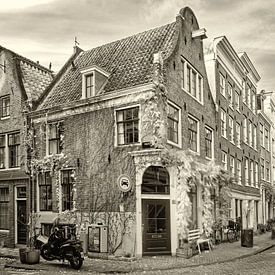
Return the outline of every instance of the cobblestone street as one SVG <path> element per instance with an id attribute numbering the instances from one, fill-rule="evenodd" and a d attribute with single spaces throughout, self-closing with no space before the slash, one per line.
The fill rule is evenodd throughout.
<path id="1" fill-rule="evenodd" d="M 148 257 L 132 261 L 126 261 L 89 258 L 85 258 L 84 264 L 80 271 L 73 270 L 67 262 L 63 264 L 57 261 L 49 262 L 41 259 L 40 264 L 34 265 L 25 265 L 20 263 L 18 259 L 18 249 L 13 249 L 1 248 L 0 255 L 7 255 L 15 257 L 13 260 L 5 257 L 0 258 L 0 274 L 55 274 L 148 274 L 274 274 L 275 266 L 275 247 L 271 248 L 274 244 L 274 240 L 271 240 L 270 231 L 265 234 L 259 235 L 254 237 L 254 246 L 251 248 L 242 247 L 240 242 L 230 243 L 224 243 L 215 247 L 210 253 L 204 252 L 189 259 L 168 256 Z M 34 270 L 26 270 L 29 268 Z"/>

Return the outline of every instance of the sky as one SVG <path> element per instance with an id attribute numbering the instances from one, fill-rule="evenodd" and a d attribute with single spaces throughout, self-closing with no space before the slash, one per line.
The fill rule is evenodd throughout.
<path id="1" fill-rule="evenodd" d="M 16 52 L 47 67 L 52 63 L 52 69 L 57 72 L 72 54 L 76 36 L 80 47 L 85 50 L 159 26 L 175 21 L 176 16 L 181 8 L 188 6 L 194 11 L 201 28 L 206 28 L 208 37 L 204 42 L 208 43 L 218 36 L 225 35 L 238 53 L 246 51 L 262 79 L 258 85 L 259 89 L 275 90 L 275 78 L 273 74 L 275 70 L 275 0 L 189 0 L 7 0 L 0 0 L 0 45 Z"/>

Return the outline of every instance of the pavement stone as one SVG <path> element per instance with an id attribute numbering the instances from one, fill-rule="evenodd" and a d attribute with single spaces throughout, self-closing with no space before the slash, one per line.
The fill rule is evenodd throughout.
<path id="1" fill-rule="evenodd" d="M 264 233 L 266 234 L 254 236 L 254 245 L 252 248 L 242 247 L 240 241 L 232 243 L 223 243 L 214 247 L 210 252 L 206 251 L 189 259 L 180 258 L 180 257 L 162 256 L 144 257 L 133 261 L 125 260 L 124 262 L 122 258 L 114 259 L 116 258 L 108 259 L 90 258 L 86 257 L 83 266 L 81 270 L 86 271 L 90 270 L 101 273 L 124 273 L 140 271 L 165 270 L 171 269 L 192 267 L 210 265 L 216 263 L 225 263 L 239 258 L 239 259 L 254 255 L 272 247 L 275 246 L 275 240 L 271 240 L 271 232 Z M 18 248 L 16 249 L 0 248 L 0 257 L 13 258 L 13 261 L 10 260 L 5 266 L 20 269 L 45 270 L 58 270 L 61 266 L 65 270 L 71 267 L 67 264 L 62 264 L 56 261 L 50 262 L 41 259 L 40 263 L 36 265 L 31 265 L 21 264 L 19 261 L 18 253 Z"/>

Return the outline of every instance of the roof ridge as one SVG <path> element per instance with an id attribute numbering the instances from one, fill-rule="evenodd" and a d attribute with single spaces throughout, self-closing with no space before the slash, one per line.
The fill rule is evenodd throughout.
<path id="1" fill-rule="evenodd" d="M 20 59 L 20 60 L 30 64 L 31 65 L 43 71 L 45 71 L 49 73 L 53 74 L 53 71 L 47 68 L 42 65 L 35 62 L 30 59 L 23 56 L 7 48 L 2 46 L 1 44 L 0 46 L 0 50 L 4 50 L 8 51 L 14 55 L 16 56 L 16 58 Z"/>
<path id="2" fill-rule="evenodd" d="M 169 23 L 153 28 L 135 34 L 115 40 L 115 41 L 108 42 L 108 43 L 97 46 L 88 50 L 85 50 L 83 53 L 85 54 L 102 47 L 117 43 L 122 41 L 128 39 L 145 34 L 151 32 L 155 30 L 161 29 L 173 24 L 176 24 L 176 21 L 172 21 L 174 22 Z"/>

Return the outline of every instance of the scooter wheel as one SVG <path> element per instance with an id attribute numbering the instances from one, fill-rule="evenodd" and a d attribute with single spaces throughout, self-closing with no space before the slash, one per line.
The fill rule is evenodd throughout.
<path id="1" fill-rule="evenodd" d="M 78 252 L 74 252 L 72 258 L 70 259 L 70 263 L 71 267 L 77 270 L 79 270 L 81 267 L 83 263 L 83 260 L 80 253 Z"/>
<path id="2" fill-rule="evenodd" d="M 49 246 L 48 244 L 44 244 L 41 249 L 41 256 L 46 260 L 50 261 L 54 260 L 54 257 L 50 255 Z"/>

